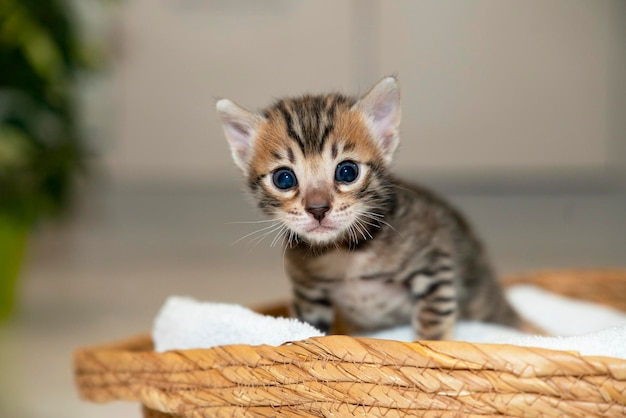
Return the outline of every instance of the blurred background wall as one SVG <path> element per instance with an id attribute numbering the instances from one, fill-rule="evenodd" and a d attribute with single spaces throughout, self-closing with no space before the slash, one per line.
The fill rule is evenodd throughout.
<path id="1" fill-rule="evenodd" d="M 260 218 L 243 196 L 239 171 L 233 163 L 214 111 L 216 98 L 227 97 L 250 109 L 260 109 L 278 96 L 337 90 L 350 94 L 361 94 L 384 75 L 397 74 L 402 88 L 403 122 L 396 168 L 405 178 L 427 184 L 442 193 L 468 215 L 490 249 L 495 266 L 501 273 L 556 267 L 620 267 L 626 264 L 626 4 L 623 0 L 435 0 L 407 1 L 171 0 L 96 1 L 73 0 L 85 36 L 107 50 L 106 68 L 78 81 L 80 127 L 92 152 L 89 175 L 82 180 L 75 206 L 61 222 L 38 223 L 32 232 L 21 279 L 18 310 L 10 321 L 0 325 L 0 417 L 71 417 L 139 416 L 136 404 L 90 405 L 78 401 L 72 384 L 71 355 L 74 348 L 145 332 L 167 295 L 190 295 L 200 299 L 254 305 L 289 297 L 290 289 L 281 264 L 282 249 L 270 247 L 271 239 L 255 245 L 252 236 L 233 244 L 256 229 L 253 225 L 233 223 Z"/>
<path id="2" fill-rule="evenodd" d="M 507 180 L 539 183 L 558 180 L 564 185 L 591 180 L 614 183 L 613 172 L 623 166 L 626 137 L 624 110 L 624 4 L 620 1 L 551 0 L 547 2 L 535 1 L 414 1 L 347 1 L 295 2 L 284 0 L 258 1 L 138 1 L 123 4 L 116 19 L 113 76 L 113 125 L 109 139 L 101 148 L 107 174 L 116 182 L 229 182 L 238 179 L 212 108 L 216 98 L 227 97 L 251 109 L 261 108 L 277 96 L 337 90 L 352 94 L 362 93 L 385 74 L 396 74 L 401 82 L 403 102 L 402 146 L 396 163 L 399 170 L 415 178 L 426 175 L 466 183 L 469 179 L 485 183 Z"/>

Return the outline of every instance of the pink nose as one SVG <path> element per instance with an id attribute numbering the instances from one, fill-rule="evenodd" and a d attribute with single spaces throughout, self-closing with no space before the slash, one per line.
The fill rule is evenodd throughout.
<path id="1" fill-rule="evenodd" d="M 330 207 L 328 205 L 324 205 L 322 206 L 314 206 L 308 207 L 307 206 L 306 211 L 313 215 L 313 216 L 317 221 L 321 221 L 325 216 L 325 214 L 329 211 Z"/>

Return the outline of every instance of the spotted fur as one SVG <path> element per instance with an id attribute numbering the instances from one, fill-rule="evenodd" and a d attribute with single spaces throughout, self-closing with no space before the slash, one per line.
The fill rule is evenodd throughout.
<path id="1" fill-rule="evenodd" d="M 399 95 L 395 79 L 386 77 L 364 96 L 358 99 L 338 94 L 316 95 L 280 99 L 260 113 L 251 113 L 226 100 L 219 101 L 217 106 L 235 161 L 244 173 L 249 189 L 262 211 L 277 221 L 276 232 L 285 235 L 286 269 L 293 283 L 294 309 L 296 316 L 328 332 L 338 317 L 353 331 L 371 330 L 411 322 L 418 338 L 431 339 L 449 339 L 457 319 L 475 319 L 520 327 L 522 321 L 506 300 L 490 266 L 485 250 L 467 222 L 451 205 L 429 190 L 402 182 L 391 175 L 389 167 L 399 140 L 398 132 L 400 117 Z M 278 188 L 274 177 L 281 169 L 293 174 L 295 186 L 285 189 Z M 337 171 L 348 161 L 347 177 L 338 176 Z M 338 179 L 350 179 L 356 170 L 357 178 L 349 182 Z"/>

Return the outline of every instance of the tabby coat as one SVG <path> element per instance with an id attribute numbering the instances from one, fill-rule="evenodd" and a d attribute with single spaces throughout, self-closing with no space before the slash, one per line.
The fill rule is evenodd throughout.
<path id="1" fill-rule="evenodd" d="M 399 141 L 400 101 L 396 79 L 389 77 L 382 80 L 359 100 L 339 94 L 315 95 L 280 99 L 260 113 L 251 113 L 224 99 L 217 102 L 217 109 L 236 164 L 242 169 L 249 189 L 262 211 L 278 222 L 270 230 L 283 235 L 286 241 L 286 269 L 293 283 L 294 310 L 299 318 L 328 333 L 338 316 L 353 331 L 365 331 L 411 322 L 418 339 L 448 339 L 452 337 L 456 319 L 470 319 L 519 326 L 522 322 L 506 300 L 489 264 L 484 248 L 460 213 L 441 198 L 428 190 L 401 182 L 390 174 L 389 167 Z"/>

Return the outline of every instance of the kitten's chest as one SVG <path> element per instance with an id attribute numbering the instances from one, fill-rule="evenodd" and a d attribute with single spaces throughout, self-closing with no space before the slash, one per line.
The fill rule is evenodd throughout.
<path id="1" fill-rule="evenodd" d="M 316 271 L 322 277 L 332 279 L 327 281 L 330 298 L 345 322 L 354 327 L 360 329 L 378 328 L 409 321 L 410 311 L 410 296 L 406 287 L 396 281 L 393 276 L 385 273 L 398 267 L 387 264 L 385 259 L 374 252 L 350 254 L 338 252 L 320 257 L 315 264 Z"/>
<path id="2" fill-rule="evenodd" d="M 360 278 L 379 273 L 384 268 L 382 258 L 378 257 L 372 252 L 352 252 L 339 250 L 335 250 L 309 261 L 309 270 L 315 272 L 315 275 L 335 285 L 338 285 L 343 283 L 361 281 Z"/>

